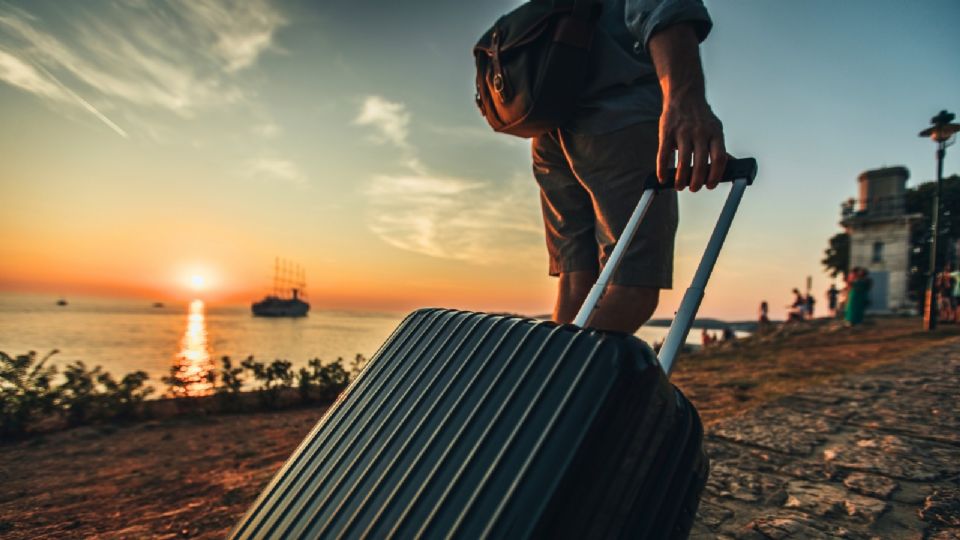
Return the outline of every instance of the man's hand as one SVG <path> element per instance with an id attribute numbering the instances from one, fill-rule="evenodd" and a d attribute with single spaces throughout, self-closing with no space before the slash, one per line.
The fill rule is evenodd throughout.
<path id="1" fill-rule="evenodd" d="M 677 154 L 677 172 L 675 182 L 676 189 L 681 190 L 688 185 L 693 193 L 698 191 L 705 185 L 710 189 L 714 189 L 721 179 L 727 160 L 721 123 L 703 99 L 692 99 L 680 100 L 675 99 L 665 100 L 660 122 L 660 143 L 658 155 L 658 177 L 664 182 L 664 171 L 673 166 L 675 150 Z"/>
<path id="2" fill-rule="evenodd" d="M 677 173 L 675 183 L 676 189 L 681 190 L 688 185 L 694 193 L 705 185 L 710 189 L 715 188 L 722 177 L 727 158 L 721 123 L 713 113 L 705 99 L 703 75 L 699 57 L 698 40 L 692 28 L 686 24 L 676 24 L 656 33 L 650 38 L 648 47 L 656 68 L 664 98 L 659 128 L 659 145 L 657 173 L 662 183 L 666 181 L 665 172 L 674 164 L 674 153 L 677 153 Z"/>

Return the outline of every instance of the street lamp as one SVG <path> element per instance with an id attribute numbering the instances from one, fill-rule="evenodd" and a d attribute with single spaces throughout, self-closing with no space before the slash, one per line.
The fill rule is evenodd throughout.
<path id="1" fill-rule="evenodd" d="M 935 283 L 939 270 L 937 266 L 939 224 L 943 163 L 946 147 L 951 144 L 951 140 L 960 129 L 960 124 L 952 123 L 956 115 L 943 110 L 931 119 L 932 126 L 920 132 L 919 137 L 930 138 L 937 143 L 937 181 L 933 205 L 932 222 L 931 226 L 932 234 L 929 270 L 925 302 L 923 324 L 925 330 L 932 330 L 936 328 L 938 311 Z"/>

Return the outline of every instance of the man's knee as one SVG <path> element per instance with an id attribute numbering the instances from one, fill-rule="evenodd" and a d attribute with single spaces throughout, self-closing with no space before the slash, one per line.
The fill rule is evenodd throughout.
<path id="1" fill-rule="evenodd" d="M 553 320 L 562 323 L 572 322 L 589 292 L 598 275 L 595 271 L 561 272 L 559 279 L 557 300 L 553 315 Z"/>
<path id="2" fill-rule="evenodd" d="M 560 293 L 568 297 L 573 297 L 586 296 L 597 279 L 597 272 L 593 271 L 578 271 L 574 272 L 570 272 L 560 273 L 559 280 Z"/>
<path id="3" fill-rule="evenodd" d="M 655 288 L 611 285 L 608 293 L 611 297 L 615 298 L 618 305 L 623 307 L 624 311 L 628 311 L 638 315 L 646 315 L 644 322 L 652 315 L 658 305 L 660 289 Z"/>
<path id="4" fill-rule="evenodd" d="M 611 285 L 606 292 L 591 326 L 603 329 L 634 333 L 652 316 L 658 304 L 660 290 L 656 288 L 638 287 Z"/>

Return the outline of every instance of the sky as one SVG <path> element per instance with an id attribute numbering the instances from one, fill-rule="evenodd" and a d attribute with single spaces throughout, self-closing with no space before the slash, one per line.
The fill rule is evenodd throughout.
<path id="1" fill-rule="evenodd" d="M 536 314 L 550 312 L 556 282 L 546 274 L 547 261 L 536 186 L 530 171 L 529 142 L 491 132 L 473 105 L 472 43 L 500 15 L 520 4 L 515 0 L 464 2 L 434 0 L 212 1 L 0 1 L 0 291 L 129 296 L 156 299 L 187 299 L 193 275 L 205 278 L 204 297 L 214 302 L 250 302 L 270 288 L 275 256 L 294 260 L 305 268 L 313 308 L 396 310 L 430 306 Z M 960 4 L 953 0 L 809 2 L 706 1 L 715 28 L 701 47 L 709 101 L 724 125 L 728 149 L 734 156 L 755 156 L 761 165 L 757 183 L 747 192 L 703 302 L 701 316 L 753 319 L 761 300 L 770 300 L 774 314 L 811 275 L 816 293 L 830 285 L 819 262 L 829 237 L 838 231 L 840 202 L 856 194 L 856 178 L 862 171 L 887 165 L 906 165 L 913 185 L 935 176 L 934 144 L 916 135 L 940 109 L 960 110 Z M 663 294 L 657 316 L 670 316 L 690 279 L 723 201 L 722 192 L 682 193 L 674 289 Z M 948 149 L 945 173 L 960 173 L 959 148 Z"/>

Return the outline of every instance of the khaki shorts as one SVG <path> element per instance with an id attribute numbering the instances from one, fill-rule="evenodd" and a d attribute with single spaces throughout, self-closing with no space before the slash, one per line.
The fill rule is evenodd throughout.
<path id="1" fill-rule="evenodd" d="M 600 135 L 580 135 L 560 130 L 534 138 L 532 146 L 534 174 L 541 189 L 541 199 L 549 258 L 549 273 L 554 276 L 567 272 L 599 270 L 606 261 L 641 196 L 643 180 L 655 171 L 658 146 L 658 123 L 648 122 Z M 612 281 L 620 285 L 668 289 L 672 287 L 674 241 L 678 223 L 677 194 L 672 190 L 658 193 Z"/>

